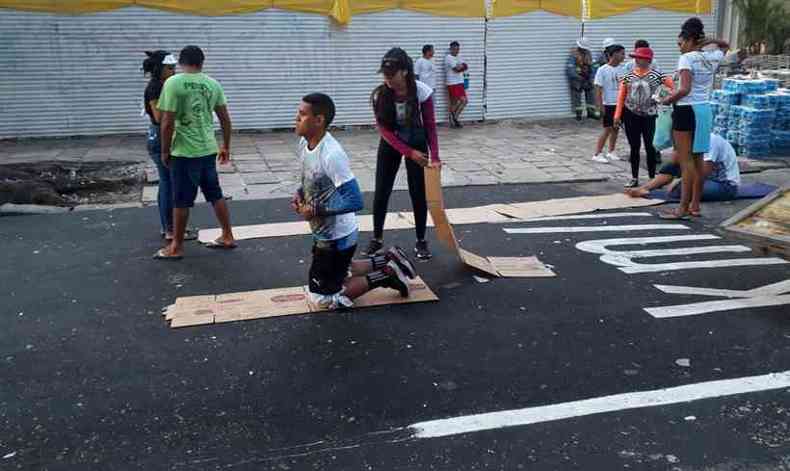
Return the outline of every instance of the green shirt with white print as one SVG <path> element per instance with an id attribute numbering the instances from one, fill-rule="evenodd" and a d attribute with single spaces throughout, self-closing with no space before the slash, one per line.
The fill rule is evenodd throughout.
<path id="1" fill-rule="evenodd" d="M 175 113 L 175 122 L 173 139 L 170 154 L 175 157 L 183 157 L 192 158 L 208 156 L 219 152 L 213 125 L 213 116 L 215 108 L 227 104 L 221 85 L 216 80 L 202 73 L 181 73 L 173 76 L 166 80 L 157 104 L 160 111 Z"/>

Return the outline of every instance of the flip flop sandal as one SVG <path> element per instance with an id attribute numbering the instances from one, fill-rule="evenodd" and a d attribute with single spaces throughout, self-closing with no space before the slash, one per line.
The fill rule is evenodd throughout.
<path id="1" fill-rule="evenodd" d="M 217 239 L 203 244 L 207 248 L 213 249 L 228 250 L 235 249 L 238 245 L 235 243 L 227 245 L 219 239 Z"/>
<path id="2" fill-rule="evenodd" d="M 156 260 L 162 260 L 173 261 L 180 260 L 184 257 L 181 255 L 168 255 L 165 253 L 165 249 L 160 249 L 154 254 L 153 258 Z"/>
<path id="3" fill-rule="evenodd" d="M 697 218 L 702 218 L 703 216 L 701 212 L 697 211 L 690 211 L 689 213 L 692 217 Z"/>
<path id="4" fill-rule="evenodd" d="M 194 229 L 187 229 L 184 236 L 184 241 L 188 241 L 195 240 L 198 238 L 198 231 Z M 171 241 L 174 239 L 171 237 L 166 237 L 164 234 L 163 236 L 166 241 Z"/>
<path id="5" fill-rule="evenodd" d="M 678 214 L 673 211 L 671 212 L 662 212 L 658 214 L 658 217 L 663 220 L 691 220 L 690 216 L 687 214 Z"/>

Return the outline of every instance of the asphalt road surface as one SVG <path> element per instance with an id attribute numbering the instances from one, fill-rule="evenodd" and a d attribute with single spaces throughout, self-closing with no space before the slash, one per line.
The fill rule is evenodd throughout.
<path id="1" fill-rule="evenodd" d="M 311 241 L 307 236 L 242 241 L 235 252 L 212 251 L 191 243 L 181 262 L 157 262 L 150 258 L 159 246 L 157 208 L 83 212 L 51 216 L 6 217 L 0 221 L 4 263 L 0 267 L 3 301 L 0 350 L 0 469 L 85 470 L 611 470 L 789 470 L 790 461 L 790 289 L 776 284 L 790 279 L 790 265 L 741 248 L 704 249 L 700 247 L 745 245 L 715 229 L 718 220 L 751 202 L 708 205 L 708 217 L 673 228 L 638 229 L 632 226 L 676 224 L 655 218 L 656 208 L 615 211 L 651 214 L 583 219 L 456 226 L 464 247 L 487 256 L 537 256 L 556 270 L 556 278 L 477 280 L 434 240 L 435 259 L 418 265 L 419 272 L 440 298 L 439 302 L 285 317 L 180 329 L 168 329 L 159 311 L 180 296 L 304 285 Z M 544 199 L 606 191 L 592 184 L 503 186 L 445 190 L 448 207 Z M 231 203 L 232 219 L 238 225 L 293 220 L 285 200 Z M 684 268 L 678 263 L 753 259 L 751 265 Z M 204 228 L 216 226 L 209 208 L 202 204 L 194 211 L 192 224 Z M 387 232 L 387 242 L 412 247 L 412 230 Z M 408 209 L 407 194 L 398 192 L 390 210 Z M 602 239 L 666 238 L 646 244 Z M 628 253 L 637 250 L 659 250 L 651 256 Z M 631 226 L 601 233 L 600 227 Z M 579 401 L 613 395 L 608 401 Z M 499 411 L 510 413 L 467 418 Z"/>

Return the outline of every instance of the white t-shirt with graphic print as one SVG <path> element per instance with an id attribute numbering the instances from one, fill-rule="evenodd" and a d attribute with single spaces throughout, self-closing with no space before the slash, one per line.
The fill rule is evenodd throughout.
<path id="1" fill-rule="evenodd" d="M 678 62 L 678 71 L 683 70 L 690 70 L 692 78 L 691 90 L 689 94 L 677 101 L 677 105 L 688 105 L 705 103 L 709 101 L 716 71 L 724 58 L 724 54 L 719 48 L 712 51 L 694 51 L 687 53 L 681 55 Z"/>
<path id="2" fill-rule="evenodd" d="M 343 148 L 328 131 L 322 140 L 314 149 L 310 150 L 306 138 L 301 138 L 299 142 L 298 153 L 302 166 L 301 182 L 305 200 L 309 202 L 316 200 L 327 202 L 339 187 L 355 178 L 350 166 L 349 158 Z M 351 234 L 358 229 L 356 213 L 346 213 L 334 216 L 317 216 L 309 221 L 313 234 L 317 239 L 327 241 L 341 239 Z"/>

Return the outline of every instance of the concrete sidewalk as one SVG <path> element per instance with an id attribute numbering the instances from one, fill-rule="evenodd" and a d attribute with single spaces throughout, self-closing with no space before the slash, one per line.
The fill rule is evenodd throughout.
<path id="1" fill-rule="evenodd" d="M 555 121 L 525 123 L 511 122 L 469 124 L 463 129 L 439 128 L 440 157 L 444 163 L 443 182 L 445 186 L 489 185 L 525 183 L 551 183 L 608 180 L 614 182 L 624 182 L 630 178 L 629 163 L 624 160 L 603 164 L 591 161 L 595 142 L 600 131 L 600 121 L 559 120 Z M 234 135 L 231 152 L 233 162 L 219 170 L 224 193 L 236 200 L 262 199 L 290 197 L 297 184 L 298 167 L 295 156 L 296 138 L 291 132 L 242 133 Z M 155 168 L 147 156 L 145 136 L 112 136 L 10 141 L 3 143 L 1 163 L 30 163 L 48 161 L 132 161 L 146 165 L 147 184 L 143 190 L 140 201 L 146 204 L 155 203 L 157 193 Z M 374 129 L 352 129 L 332 132 L 351 156 L 352 166 L 363 191 L 372 191 L 374 187 L 378 135 Z M 760 161 L 741 159 L 742 171 L 751 172 L 774 168 L 788 168 L 788 160 Z M 627 159 L 628 148 L 625 136 L 621 131 L 616 152 L 622 159 Z M 400 171 L 395 189 L 406 189 L 406 173 Z M 648 177 L 644 170 L 640 175 L 642 182 Z"/>

